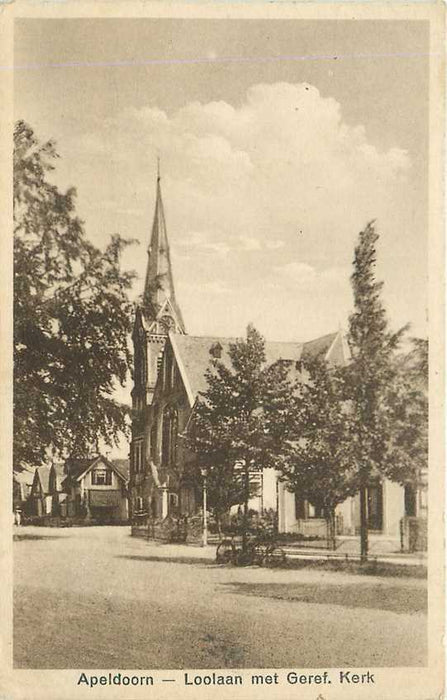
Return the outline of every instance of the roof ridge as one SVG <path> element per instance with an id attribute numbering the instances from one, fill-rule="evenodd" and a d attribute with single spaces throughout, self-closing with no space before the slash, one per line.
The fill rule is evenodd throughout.
<path id="1" fill-rule="evenodd" d="M 317 341 L 317 340 L 321 340 L 332 337 L 336 337 L 340 331 L 333 331 L 335 332 L 328 333 L 323 335 L 304 342 L 303 344 L 306 344 Z"/>
<path id="2" fill-rule="evenodd" d="M 274 343 L 276 344 L 299 345 L 304 345 L 329 338 L 333 338 L 338 335 L 339 331 L 336 331 L 318 336 L 309 340 L 281 340 L 265 338 L 265 343 L 270 344 Z M 229 342 L 244 339 L 244 336 L 222 336 L 200 335 L 185 334 L 172 331 L 170 334 L 176 337 L 183 337 L 187 341 L 188 339 L 207 340 L 221 340 Z"/>

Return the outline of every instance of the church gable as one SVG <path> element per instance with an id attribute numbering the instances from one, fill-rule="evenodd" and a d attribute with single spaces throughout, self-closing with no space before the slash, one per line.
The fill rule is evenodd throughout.
<path id="1" fill-rule="evenodd" d="M 160 333 L 167 334 L 171 332 L 179 333 L 183 333 L 183 323 L 177 306 L 170 298 L 166 298 L 157 312 L 156 317 L 150 324 L 148 329 L 150 333 Z"/>
<path id="2" fill-rule="evenodd" d="M 164 401 L 171 396 L 179 398 L 185 398 L 191 407 L 193 403 L 193 397 L 187 375 L 185 372 L 181 358 L 173 342 L 173 334 L 170 334 L 165 345 L 162 356 L 156 383 L 152 405 L 156 408 L 158 403 L 162 400 Z"/>

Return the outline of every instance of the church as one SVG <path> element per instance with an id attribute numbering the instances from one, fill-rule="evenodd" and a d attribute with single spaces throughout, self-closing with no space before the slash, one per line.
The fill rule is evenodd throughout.
<path id="1" fill-rule="evenodd" d="M 199 392 L 206 390 L 205 373 L 210 363 L 210 351 L 215 352 L 225 361 L 231 338 L 188 336 L 175 292 L 174 282 L 159 174 L 156 184 L 156 199 L 142 302 L 136 310 L 132 339 L 134 348 L 134 385 L 132 391 L 132 434 L 130 452 L 129 506 L 132 524 L 150 534 L 151 524 L 180 516 L 196 514 L 201 506 L 201 497 L 195 485 L 186 480 L 183 467 L 188 456 L 180 438 L 187 429 Z M 259 495 L 250 505 L 259 511 L 266 509 L 276 510 L 279 532 L 325 537 L 326 523 L 319 511 L 308 502 L 291 493 L 277 477 L 274 469 L 268 469 L 262 476 Z M 368 492 L 368 521 L 371 532 L 399 537 L 402 517 L 421 515 L 425 505 L 417 500 L 400 485 L 385 479 L 370 484 Z M 281 359 L 293 366 L 309 357 L 322 354 L 329 364 L 338 365 L 347 363 L 350 351 L 342 334 L 339 330 L 309 342 L 266 342 L 266 357 L 268 364 Z M 348 499 L 336 509 L 337 534 L 354 535 L 358 533 L 360 522 L 359 500 L 357 496 Z"/>

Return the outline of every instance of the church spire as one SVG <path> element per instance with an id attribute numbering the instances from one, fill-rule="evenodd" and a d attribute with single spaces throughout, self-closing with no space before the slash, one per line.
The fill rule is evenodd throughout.
<path id="1" fill-rule="evenodd" d="M 184 332 L 184 322 L 179 308 L 176 301 L 165 216 L 161 191 L 160 160 L 158 157 L 157 163 L 156 198 L 155 209 L 150 242 L 148 249 L 148 259 L 143 300 L 143 309 L 147 320 L 153 328 L 153 332 L 165 333 L 169 330 Z"/>

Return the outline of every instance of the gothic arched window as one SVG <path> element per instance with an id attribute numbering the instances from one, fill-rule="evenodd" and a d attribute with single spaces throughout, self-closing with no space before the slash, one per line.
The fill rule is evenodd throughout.
<path id="1" fill-rule="evenodd" d="M 157 460 L 157 423 L 155 419 L 154 422 L 151 428 L 150 435 L 150 449 L 151 459 L 156 462 Z"/>
<path id="2" fill-rule="evenodd" d="M 174 408 L 171 414 L 171 419 L 170 452 L 170 458 L 171 464 L 175 464 L 176 460 L 177 445 L 178 423 L 178 414 L 177 409 Z"/>
<path id="3" fill-rule="evenodd" d="M 162 449 L 161 460 L 163 466 L 168 466 L 174 463 L 176 459 L 176 449 L 178 426 L 178 413 L 175 407 L 166 406 L 163 412 L 162 431 Z"/>

